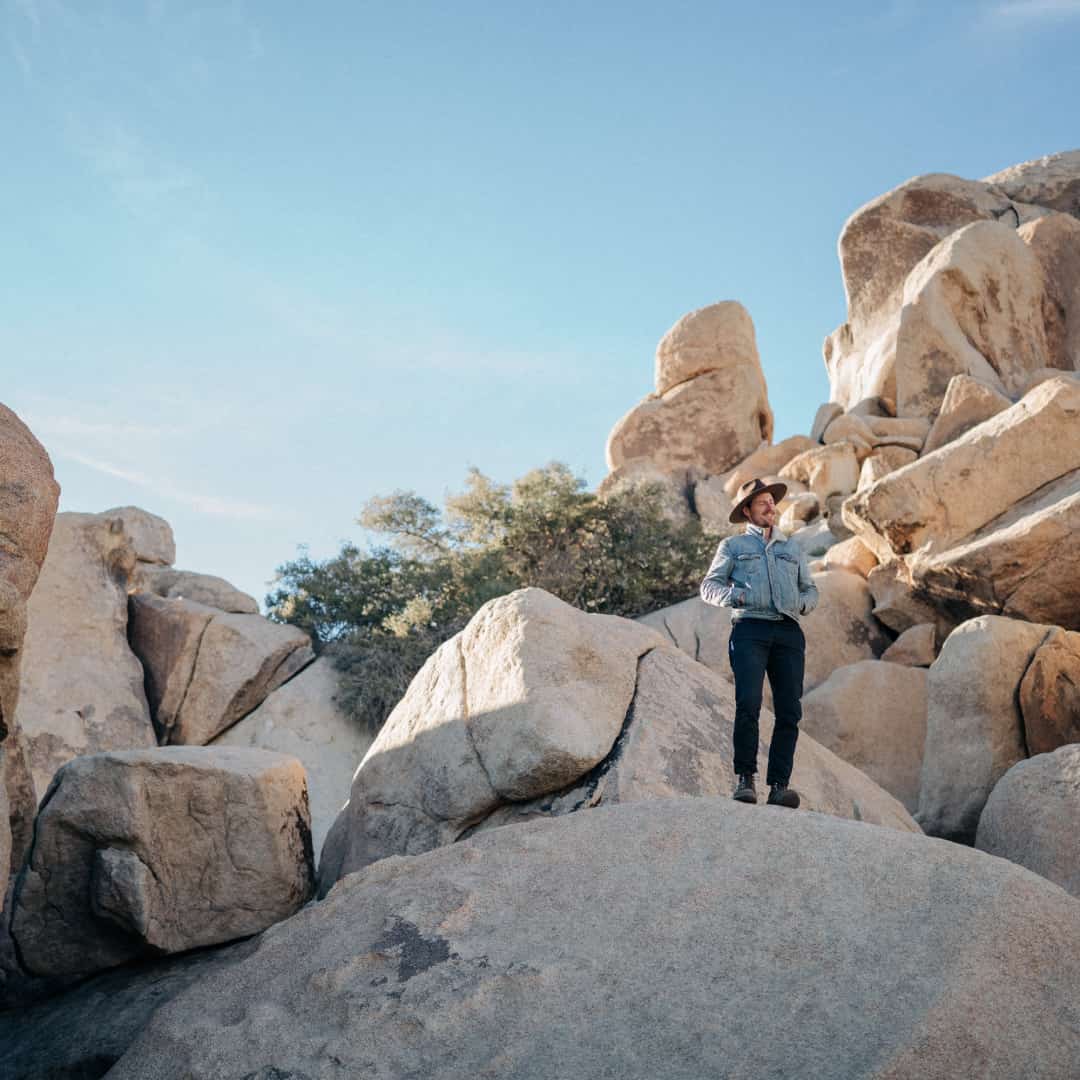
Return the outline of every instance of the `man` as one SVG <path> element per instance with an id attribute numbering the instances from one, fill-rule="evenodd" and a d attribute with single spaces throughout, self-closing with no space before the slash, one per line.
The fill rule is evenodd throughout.
<path id="1" fill-rule="evenodd" d="M 764 675 L 768 674 L 773 696 L 775 725 L 769 751 L 767 779 L 769 804 L 796 808 L 801 800 L 789 786 L 800 722 L 806 642 L 797 618 L 813 610 L 819 598 L 804 553 L 775 526 L 776 504 L 786 493 L 786 484 L 767 484 L 757 477 L 740 486 L 729 521 L 746 525 L 745 533 L 723 539 L 699 591 L 704 602 L 733 609 L 729 656 L 735 679 L 734 770 L 738 778 L 734 798 L 741 802 L 756 803 L 755 777 L 758 749 L 758 726 Z"/>

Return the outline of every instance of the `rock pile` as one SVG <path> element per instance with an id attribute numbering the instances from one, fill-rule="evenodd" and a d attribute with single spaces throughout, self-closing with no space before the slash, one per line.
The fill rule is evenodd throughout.
<path id="1" fill-rule="evenodd" d="M 86 981 L 33 1011 L 0 1016 L 0 1069 L 5 1075 L 218 1076 L 609 1074 L 634 1077 L 734 1074 L 1072 1076 L 1080 1053 L 1075 1017 L 1080 1011 L 1080 780 L 1080 375 L 1080 150 L 1019 165 L 979 182 L 937 174 L 911 179 L 854 213 L 839 239 L 849 318 L 824 344 L 831 394 L 805 434 L 772 444 L 772 416 L 749 313 L 731 300 L 687 314 L 658 345 L 654 391 L 614 427 L 603 488 L 658 482 L 668 514 L 723 535 L 737 487 L 753 475 L 784 480 L 781 526 L 809 556 L 821 601 L 804 623 L 808 640 L 804 726 L 793 777 L 808 813 L 733 804 L 729 613 L 692 599 L 633 621 L 581 612 L 534 588 L 496 598 L 429 658 L 373 743 L 335 707 L 336 675 L 300 632 L 263 620 L 254 601 L 220 579 L 179 569 L 168 523 L 135 507 L 55 516 L 57 492 L 46 453 L 11 413 L 0 409 L 0 463 L 21 481 L 0 487 L 0 874 L 13 867 L 0 938 L 0 1000 L 20 1003 Z M 318 849 L 320 904 L 306 905 Z M 257 933 L 258 943 L 188 956 Z M 42 802 L 30 844 L 35 785 Z M 583 1004 L 603 999 L 603 1023 Z"/>

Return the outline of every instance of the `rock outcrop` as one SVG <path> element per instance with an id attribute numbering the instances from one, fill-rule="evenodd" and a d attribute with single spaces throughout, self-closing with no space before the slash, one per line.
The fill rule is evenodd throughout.
<path id="1" fill-rule="evenodd" d="M 41 800 L 56 770 L 76 756 L 118 749 L 156 746 L 143 683 L 143 670 L 127 641 L 127 587 L 136 562 L 136 551 L 121 516 L 61 512 L 57 516 L 39 580 L 29 600 L 27 629 L 22 658 L 20 698 L 16 716 L 25 738 L 37 799 Z"/>
<path id="2" fill-rule="evenodd" d="M 145 668 L 147 693 L 159 741 L 163 744 L 205 745 L 254 709 L 274 690 L 312 661 L 313 653 L 307 635 L 294 627 L 273 623 L 256 615 L 227 613 L 187 599 L 166 599 L 149 594 L 135 594 L 130 597 L 131 645 Z"/>
<path id="3" fill-rule="evenodd" d="M 738 302 L 728 301 L 697 310 L 683 317 L 663 338 L 657 350 L 655 392 L 617 422 L 607 442 L 607 466 L 613 471 L 642 459 L 663 472 L 693 468 L 706 475 L 725 474 L 760 446 L 772 440 L 773 420 L 749 314 Z"/>
<path id="4" fill-rule="evenodd" d="M 1080 898 L 1080 744 L 1071 744 L 1046 754 L 1040 754 L 1017 764 L 1007 771 L 994 787 L 979 819 L 975 845 L 979 849 L 1010 860 L 1059 885 L 1075 897 Z"/>
<path id="5" fill-rule="evenodd" d="M 903 416 L 935 418 L 953 375 L 968 374 L 1013 399 L 1022 393 L 1032 373 L 1052 364 L 1044 317 L 1048 302 L 1046 285 L 1038 259 L 1010 225 L 992 221 L 980 221 L 963 227 L 934 248 L 907 276 L 897 334 L 895 369 L 897 411 Z"/>
<path id="6" fill-rule="evenodd" d="M 927 722 L 927 673 L 924 669 L 875 660 L 866 660 L 839 668 L 803 698 L 803 732 L 864 773 L 905 805 L 910 812 L 918 810 L 920 779 Z"/>
<path id="7" fill-rule="evenodd" d="M 1019 705 L 1023 720 L 1027 751 L 1033 755 L 1051 752 L 1066 744 L 1080 743 L 1080 633 L 1054 628 L 1039 647 L 1024 675 L 1018 690 Z"/>
<path id="8" fill-rule="evenodd" d="M 1061 890 L 1008 862 L 911 834 L 820 816 L 708 798 L 625 805 L 497 830 L 414 859 L 388 859 L 340 883 L 328 899 L 266 933 L 253 956 L 208 977 L 161 1009 L 110 1074 L 110 1080 L 207 1080 L 237 1076 L 437 1076 L 445 1080 L 481 1077 L 619 1076 L 622 1080 L 697 1080 L 721 1070 L 730 1076 L 945 1076 L 972 1068 L 990 1080 L 1026 1075 L 1067 1078 L 1080 1057 L 1080 1035 L 1072 1019 L 1080 1008 L 1080 906 Z"/>
<path id="9" fill-rule="evenodd" d="M 258 601 L 218 576 L 175 569 L 170 566 L 159 566 L 146 564 L 139 567 L 137 582 L 139 591 L 149 593 L 167 599 L 185 599 L 230 613 L 247 614 L 259 614 Z"/>
<path id="10" fill-rule="evenodd" d="M 314 852 L 319 853 L 329 828 L 348 799 L 354 773 L 375 738 L 355 720 L 344 714 L 334 701 L 340 687 L 331 660 L 322 657 L 284 685 L 275 690 L 251 713 L 215 739 L 212 746 L 253 747 L 287 754 L 299 760 L 306 771 Z"/>
<path id="11" fill-rule="evenodd" d="M 928 834 L 971 844 L 985 801 L 1002 775 L 1028 755 L 1017 691 L 1026 670 L 1053 628 L 995 616 L 982 616 L 962 624 L 949 636 L 929 670 L 927 730 L 916 819 Z"/>
<path id="12" fill-rule="evenodd" d="M 23 857 L 36 804 L 25 758 L 25 746 L 17 719 L 21 663 L 27 620 L 27 604 L 45 559 L 60 493 L 48 454 L 24 423 L 8 408 L 0 404 L 0 907 L 6 892 L 9 872 L 17 869 Z"/>
<path id="13" fill-rule="evenodd" d="M 116 965 L 140 955 L 178 952 L 250 935 L 292 914 L 311 896 L 313 881 L 310 825 L 303 769 L 297 760 L 260 750 L 176 748 L 94 755 L 73 760 L 57 774 L 37 821 L 29 862 L 17 889 L 12 928 L 22 963 L 34 975 L 80 975 Z"/>
<path id="14" fill-rule="evenodd" d="M 593 805 L 612 792 L 620 798 L 663 798 L 678 794 L 731 794 L 730 740 L 735 708 L 731 685 L 677 652 L 647 626 L 609 616 L 583 614 L 540 590 L 527 588 L 484 605 L 463 632 L 435 651 L 383 727 L 356 774 L 349 804 L 329 833 L 320 864 L 320 889 L 367 864 L 398 854 L 414 854 L 453 842 L 478 827 L 510 803 L 515 806 L 493 818 L 496 824 L 524 814 L 565 813 Z M 904 828 L 915 827 L 901 806 L 868 780 L 807 740 L 797 778 L 811 807 Z"/>

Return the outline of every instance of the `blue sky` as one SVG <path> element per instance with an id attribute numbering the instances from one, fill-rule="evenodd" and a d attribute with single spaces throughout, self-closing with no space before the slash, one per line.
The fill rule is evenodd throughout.
<path id="1" fill-rule="evenodd" d="M 362 535 L 353 522 L 365 498 L 407 487 L 439 502 L 472 464 L 503 481 L 550 460 L 565 460 L 595 485 L 604 475 L 603 443 L 613 423 L 650 390 L 656 341 L 685 312 L 720 299 L 739 298 L 753 315 L 779 437 L 806 430 L 827 392 L 820 342 L 845 316 L 835 240 L 846 217 L 861 204 L 914 174 L 939 171 L 977 178 L 1016 162 L 1080 145 L 1080 0 L 796 4 L 342 3 L 0 0 L 0 121 L 3 133 L 4 260 L 0 266 L 0 399 L 18 411 L 51 451 L 68 511 L 135 503 L 168 517 L 177 533 L 178 565 L 223 575 L 261 599 L 275 568 L 305 542 L 317 558 Z"/>

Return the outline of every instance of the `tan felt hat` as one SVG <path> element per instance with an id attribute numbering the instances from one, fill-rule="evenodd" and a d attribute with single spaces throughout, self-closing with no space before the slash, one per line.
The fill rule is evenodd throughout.
<path id="1" fill-rule="evenodd" d="M 743 508 L 749 504 L 756 495 L 767 492 L 772 494 L 776 502 L 780 502 L 787 493 L 787 485 L 780 483 L 766 484 L 761 478 L 754 478 L 741 485 L 736 496 L 736 502 L 729 517 L 731 523 L 740 524 L 745 522 L 742 512 Z"/>

